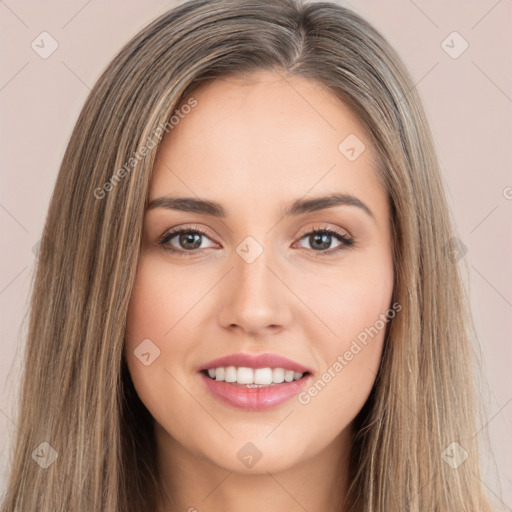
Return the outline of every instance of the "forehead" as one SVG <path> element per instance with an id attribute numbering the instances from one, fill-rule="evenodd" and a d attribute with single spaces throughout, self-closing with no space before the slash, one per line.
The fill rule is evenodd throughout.
<path id="1" fill-rule="evenodd" d="M 222 203 L 229 201 L 242 204 L 249 197 L 260 198 L 260 205 L 304 195 L 340 191 L 364 196 L 368 202 L 384 201 L 384 193 L 377 178 L 375 153 L 365 129 L 350 109 L 322 84 L 299 77 L 262 70 L 247 77 L 234 76 L 216 80 L 201 86 L 190 95 L 198 104 L 180 116 L 180 120 L 163 139 L 158 150 L 150 190 L 150 200 L 159 195 L 179 193 L 211 198 Z"/>

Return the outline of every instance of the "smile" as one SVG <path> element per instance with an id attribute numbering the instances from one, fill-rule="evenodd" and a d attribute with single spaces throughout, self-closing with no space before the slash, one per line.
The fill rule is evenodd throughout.
<path id="1" fill-rule="evenodd" d="M 228 366 L 229 367 L 220 367 L 208 369 L 207 373 L 210 378 L 219 381 L 253 387 L 260 386 L 270 386 L 276 384 L 280 384 L 284 382 L 290 382 L 301 379 L 305 373 L 297 372 L 283 368 L 256 368 Z"/>
<path id="2" fill-rule="evenodd" d="M 294 397 L 304 389 L 313 376 L 313 371 L 307 366 L 278 354 L 266 353 L 260 354 L 236 353 L 212 360 L 197 367 L 197 371 L 210 396 L 228 406 L 249 411 L 260 411 L 278 406 Z"/>

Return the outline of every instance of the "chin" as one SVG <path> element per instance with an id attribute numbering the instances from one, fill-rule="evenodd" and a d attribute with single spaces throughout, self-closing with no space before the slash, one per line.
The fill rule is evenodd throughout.
<path id="1" fill-rule="evenodd" d="M 277 473 L 285 471 L 302 462 L 303 451 L 297 451 L 297 443 L 284 443 L 278 439 L 271 441 L 261 436 L 243 436 L 247 439 L 253 440 L 242 441 L 238 439 L 230 439 L 228 443 L 223 443 L 219 450 L 212 453 L 203 452 L 204 456 L 214 465 L 225 470 L 241 474 L 258 474 Z"/>

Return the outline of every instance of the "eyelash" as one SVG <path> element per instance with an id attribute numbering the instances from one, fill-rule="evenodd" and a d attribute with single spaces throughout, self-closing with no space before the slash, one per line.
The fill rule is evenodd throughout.
<path id="1" fill-rule="evenodd" d="M 320 256 L 334 255 L 345 249 L 356 247 L 356 243 L 354 239 L 347 236 L 330 227 L 324 227 L 320 228 L 314 228 L 309 231 L 300 237 L 299 241 L 308 236 L 319 234 L 327 234 L 336 238 L 342 243 L 334 249 L 316 251 L 312 249 L 308 249 Z M 209 238 L 205 232 L 195 227 L 183 227 L 166 233 L 156 242 L 167 251 L 186 257 L 195 255 L 202 249 L 198 248 L 193 250 L 178 249 L 169 245 L 169 242 L 175 237 L 183 233 L 197 234 Z"/>

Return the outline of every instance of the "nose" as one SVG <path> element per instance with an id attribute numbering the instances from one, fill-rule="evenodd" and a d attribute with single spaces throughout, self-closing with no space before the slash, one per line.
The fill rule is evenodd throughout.
<path id="1" fill-rule="evenodd" d="M 234 251 L 232 261 L 233 267 L 226 278 L 222 286 L 220 297 L 219 322 L 225 329 L 238 330 L 250 335 L 267 334 L 278 332 L 291 324 L 292 316 L 291 303 L 293 299 L 293 294 L 287 286 L 287 280 L 281 267 L 278 263 L 270 248 L 264 248 L 263 252 L 253 261 L 249 262 Z"/>

